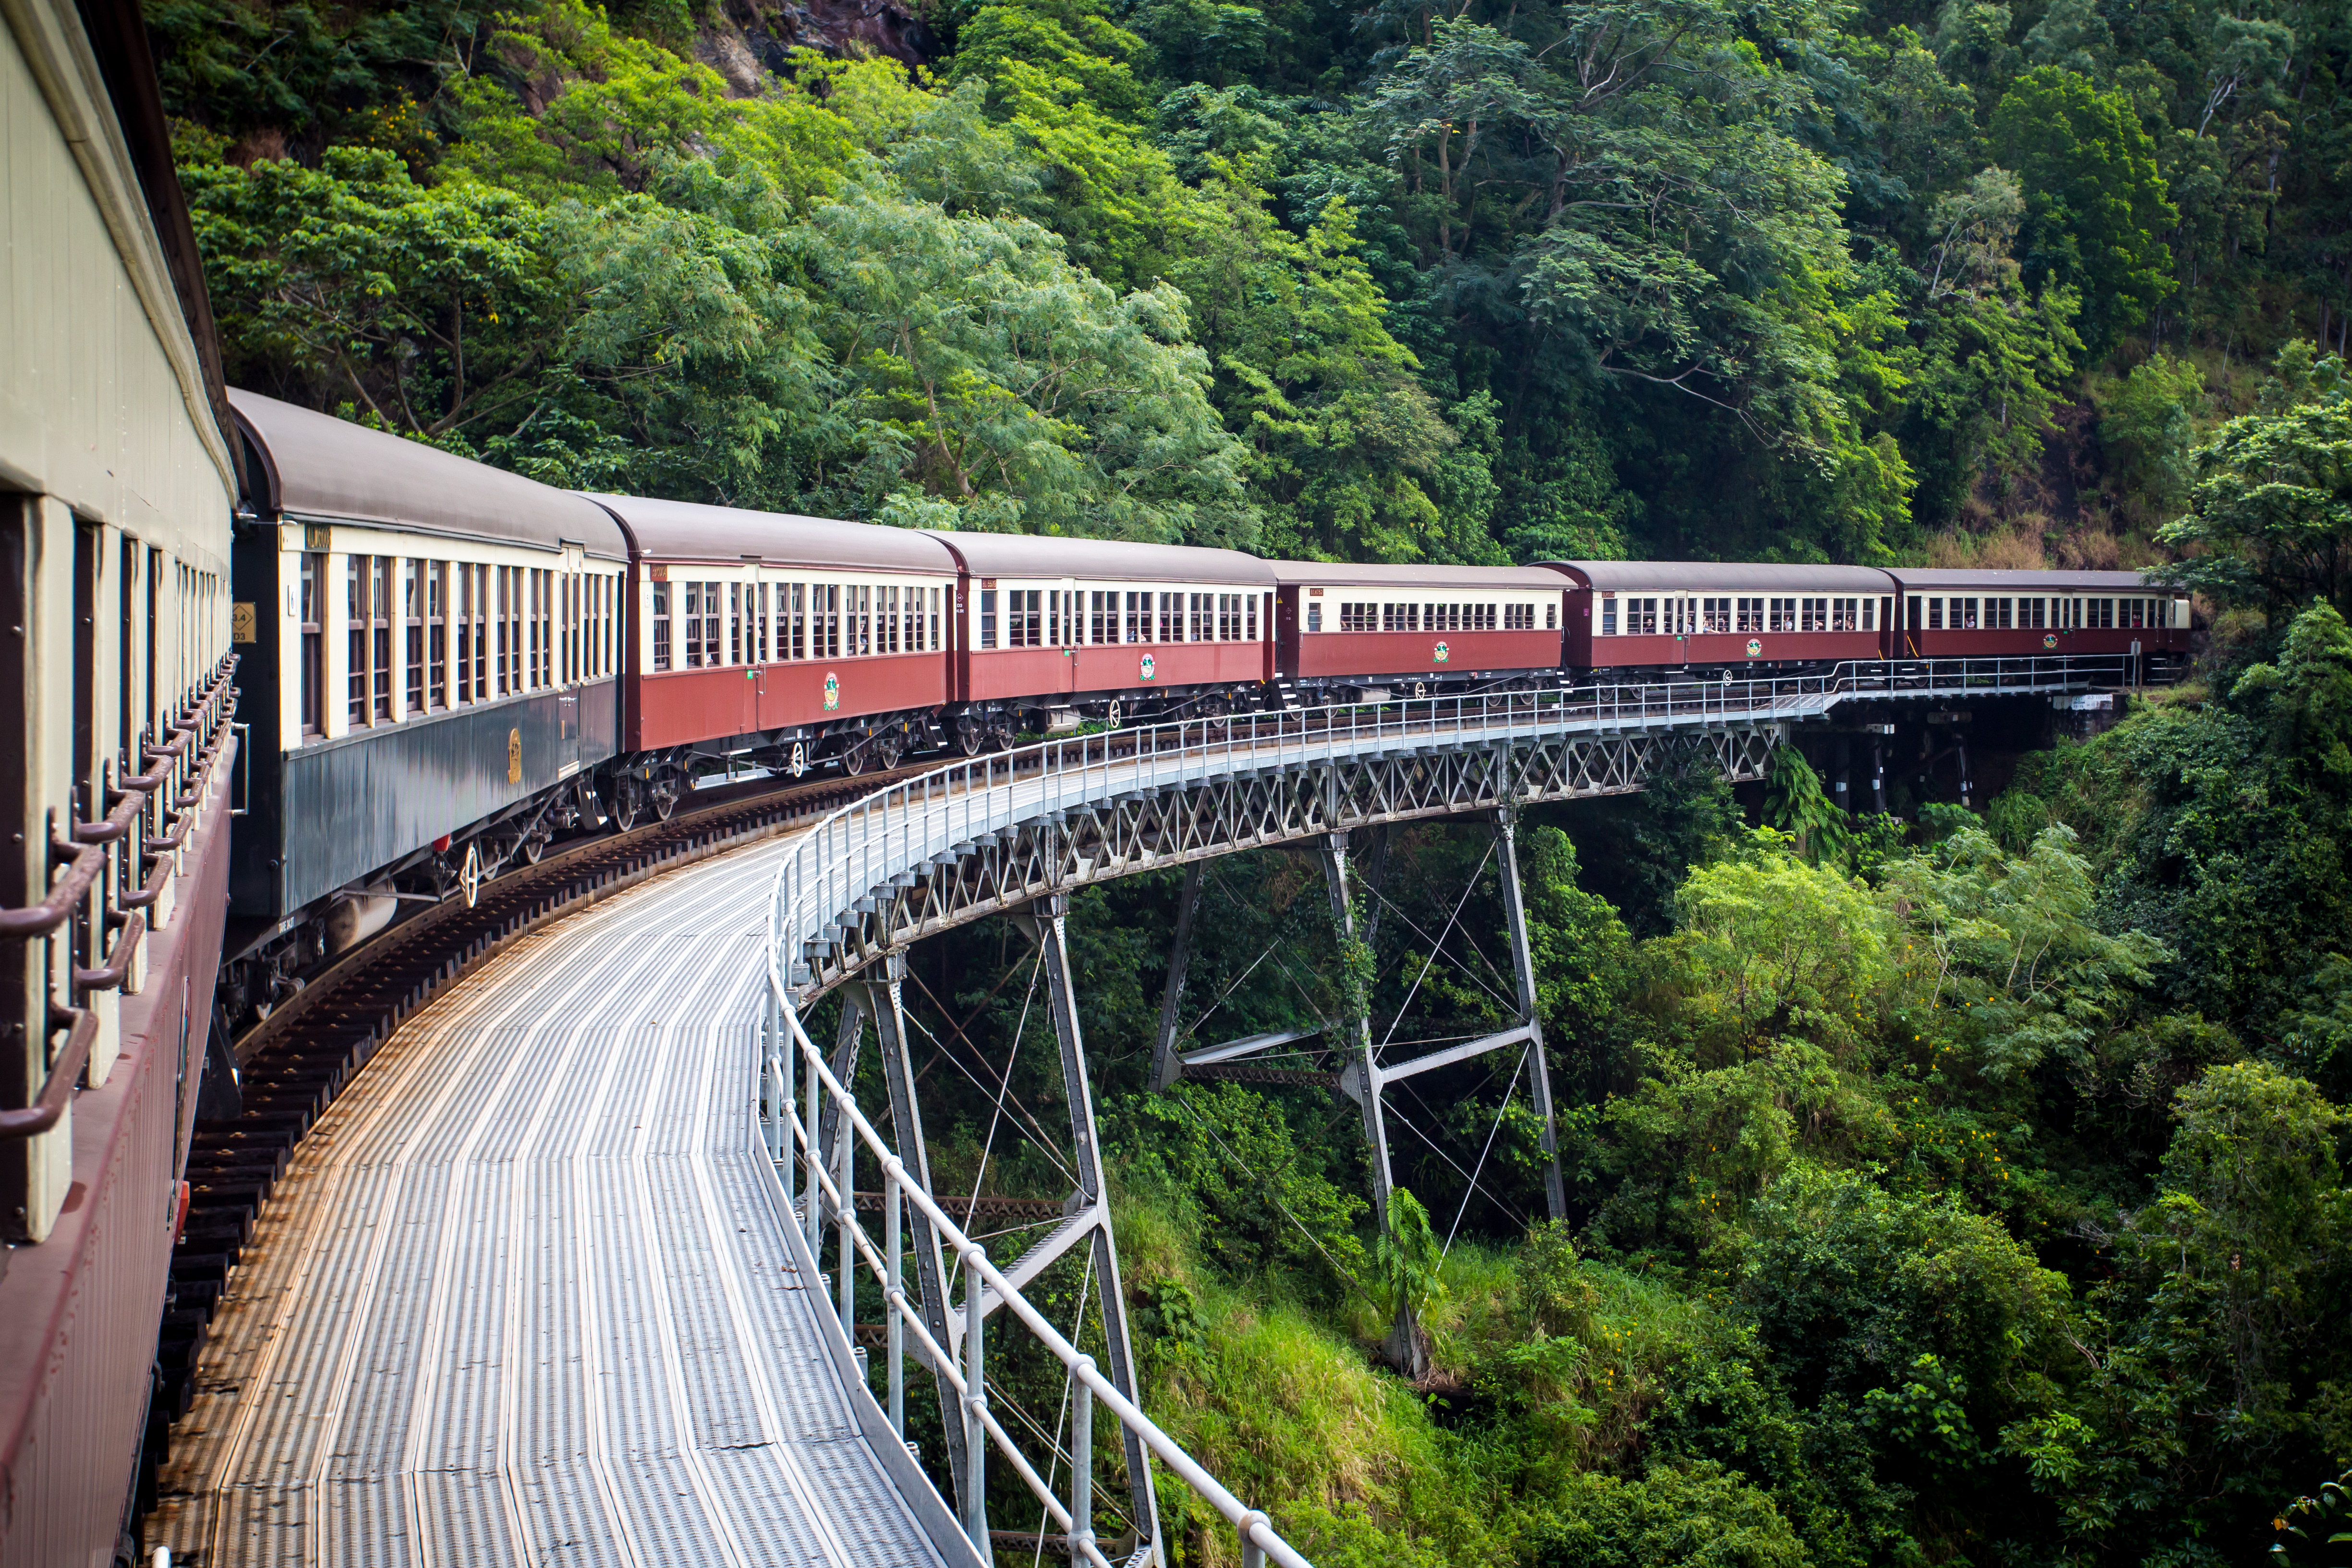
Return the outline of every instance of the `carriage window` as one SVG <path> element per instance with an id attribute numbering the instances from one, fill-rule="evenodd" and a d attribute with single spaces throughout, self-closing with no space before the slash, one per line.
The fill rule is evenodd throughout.
<path id="1" fill-rule="evenodd" d="M 1504 630 L 1524 630 L 1532 629 L 1534 615 L 1534 605 L 1528 604 L 1507 604 L 1504 607 Z"/>
<path id="2" fill-rule="evenodd" d="M 1702 628 L 1708 633 L 1728 633 L 1732 630 L 1731 616 L 1732 599 L 1726 597 L 1706 597 L 1702 600 Z"/>
<path id="3" fill-rule="evenodd" d="M 424 711 L 425 686 L 425 585 L 430 567 L 423 560 L 408 560 L 402 574 L 404 667 L 404 690 L 406 711 L 413 713 Z"/>
<path id="4" fill-rule="evenodd" d="M 682 621 L 686 668 L 698 668 L 701 663 L 702 626 L 702 590 L 699 582 L 688 581 L 682 584 L 683 594 Z"/>
<path id="5" fill-rule="evenodd" d="M 1322 604 L 1310 601 L 1307 606 L 1306 615 L 1307 619 L 1306 629 L 1309 633 L 1322 631 Z"/>
<path id="6" fill-rule="evenodd" d="M 1242 595 L 1237 594 L 1219 595 L 1219 626 L 1221 640 L 1242 641 Z M 1371 616 L 1367 605 L 1367 630 L 1371 626 Z"/>
<path id="7" fill-rule="evenodd" d="M 1343 602 L 1339 605 L 1339 623 L 1341 631 L 1369 631 L 1373 629 L 1376 606 L 1367 602 Z"/>
<path id="8" fill-rule="evenodd" d="M 1558 617 L 1559 606 L 1558 602 L 1556 598 L 1546 601 L 1545 607 L 1545 630 L 1558 630 Z"/>
<path id="9" fill-rule="evenodd" d="M 302 733 L 318 734 L 322 731 L 322 603 L 326 567 L 324 555 L 305 553 L 300 560 L 299 599 L 301 719 Z"/>
<path id="10" fill-rule="evenodd" d="M 554 638 L 555 635 L 554 574 L 553 569 L 541 569 L 531 574 L 537 579 L 534 605 L 537 620 L 535 658 L 534 662 L 536 683 L 542 687 L 554 684 Z"/>
<path id="11" fill-rule="evenodd" d="M 1986 602 L 1986 623 L 1988 626 L 1999 629 L 2008 629 L 2011 627 L 2012 600 L 2007 597 L 1989 598 Z"/>
<path id="12" fill-rule="evenodd" d="M 725 614 L 719 582 L 709 582 L 704 584 L 704 662 L 706 667 L 714 668 L 720 666 L 725 637 Z"/>
<path id="13" fill-rule="evenodd" d="M 1940 596 L 1931 596 L 1927 599 L 1928 629 L 1939 630 L 1944 628 L 1944 599 Z"/>
<path id="14" fill-rule="evenodd" d="M 347 560 L 347 702 L 349 721 L 354 725 L 368 724 L 376 712 L 389 713 L 389 559 L 352 554 Z"/>
<path id="15" fill-rule="evenodd" d="M 1613 596 L 1604 596 L 1601 602 L 1599 635 L 1607 636 L 1616 636 L 1619 630 L 1618 615 L 1618 605 Z"/>
<path id="16" fill-rule="evenodd" d="M 1862 629 L 1867 631 L 1875 630 L 1876 617 L 1875 613 L 1878 604 L 1877 597 L 1865 597 L 1862 602 Z"/>
<path id="17" fill-rule="evenodd" d="M 979 646 L 983 648 L 994 648 L 997 645 L 997 610 L 998 592 L 994 590 L 982 590 L 978 593 Z"/>
<path id="18" fill-rule="evenodd" d="M 366 707 L 368 640 L 367 634 L 367 593 L 370 576 L 368 557 L 353 554 L 346 557 L 346 615 L 345 621 L 347 724 L 354 726 L 365 724 Z"/>
<path id="19" fill-rule="evenodd" d="M 426 663 L 425 684 L 426 707 L 436 710 L 446 709 L 448 702 L 447 658 L 449 628 L 448 563 L 441 562 L 427 563 L 425 584 L 425 632 Z"/>
<path id="20" fill-rule="evenodd" d="M 1979 600 L 1973 596 L 1956 598 L 1953 602 L 1953 611 L 1956 626 L 1961 629 L 1979 629 Z"/>
<path id="21" fill-rule="evenodd" d="M 2116 626 L 2115 602 L 2112 598 L 2100 597 L 2089 600 L 2090 611 L 2090 626 L 2095 629 L 2112 629 Z"/>
<path id="22" fill-rule="evenodd" d="M 657 671 L 670 669 L 672 662 L 671 642 L 670 584 L 657 582 L 651 585 L 653 599 L 652 614 L 653 668 Z"/>
<path id="23" fill-rule="evenodd" d="M 1008 594 L 1007 647 L 1043 647 L 1045 633 L 1045 617 L 1044 593 L 1038 590 L 1014 590 Z"/>

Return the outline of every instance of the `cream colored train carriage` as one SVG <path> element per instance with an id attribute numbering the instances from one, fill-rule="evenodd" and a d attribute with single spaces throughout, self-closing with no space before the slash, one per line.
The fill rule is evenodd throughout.
<path id="1" fill-rule="evenodd" d="M 202 291 L 137 10 L 128 4 L 0 0 L 0 816 L 10 837 L 0 861 L 0 1224 L 12 1242 L 0 1289 L 0 1564 L 110 1563 L 129 1552 L 170 1248 L 184 1205 L 181 1178 L 203 1067 L 223 916 L 237 746 L 226 670 L 233 646 L 227 573 L 235 483 Z"/>

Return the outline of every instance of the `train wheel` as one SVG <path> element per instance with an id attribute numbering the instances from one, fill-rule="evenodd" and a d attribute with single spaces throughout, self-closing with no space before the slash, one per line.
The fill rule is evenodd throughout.
<path id="1" fill-rule="evenodd" d="M 547 845 L 547 839 L 541 835 L 533 834 L 523 838 L 519 846 L 519 852 L 526 864 L 536 865 L 542 859 Z"/>
<path id="2" fill-rule="evenodd" d="M 855 743 L 842 754 L 842 766 L 845 773 L 851 776 L 858 776 L 864 773 L 868 764 L 869 757 L 868 748 L 861 743 Z"/>
<path id="3" fill-rule="evenodd" d="M 1117 730 L 1122 727 L 1123 720 L 1123 705 L 1120 700 L 1113 699 L 1108 705 L 1106 717 L 1108 729 Z"/>
<path id="4" fill-rule="evenodd" d="M 480 887 L 487 879 L 484 873 L 478 843 L 469 842 L 459 874 L 459 881 L 467 909 L 475 907 Z"/>
<path id="5" fill-rule="evenodd" d="M 901 732 L 893 731 L 877 739 L 874 744 L 879 764 L 885 770 L 895 768 L 900 761 L 905 750 L 905 738 Z"/>
<path id="6" fill-rule="evenodd" d="M 796 741 L 793 745 L 790 756 L 789 771 L 793 778 L 803 777 L 809 770 L 809 761 L 806 744 Z"/>
<path id="7" fill-rule="evenodd" d="M 654 814 L 657 820 L 666 822 L 671 819 L 677 806 L 678 796 L 675 785 L 666 789 L 656 784 L 652 793 L 652 806 Z"/>
<path id="8" fill-rule="evenodd" d="M 625 833 L 635 826 L 639 815 L 641 804 L 636 779 L 624 775 L 615 781 L 610 803 L 609 816 L 612 826 L 618 832 Z"/>

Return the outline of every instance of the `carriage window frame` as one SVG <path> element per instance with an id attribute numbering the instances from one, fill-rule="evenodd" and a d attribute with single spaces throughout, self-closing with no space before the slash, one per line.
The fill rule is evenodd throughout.
<path id="1" fill-rule="evenodd" d="M 323 601 L 328 558 L 322 553 L 306 552 L 300 555 L 298 569 L 298 622 L 301 662 L 299 715 L 300 732 L 306 736 L 324 735 Z"/>
<path id="2" fill-rule="evenodd" d="M 400 591 L 403 602 L 402 634 L 404 656 L 403 686 L 405 712 L 415 714 L 426 711 L 427 670 L 425 601 L 429 595 L 429 572 L 432 563 L 419 557 L 404 560 Z"/>

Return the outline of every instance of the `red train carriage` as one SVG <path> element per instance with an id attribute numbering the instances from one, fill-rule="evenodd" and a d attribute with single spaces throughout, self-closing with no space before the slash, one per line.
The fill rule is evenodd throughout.
<path id="1" fill-rule="evenodd" d="M 1280 668 L 1305 700 L 1374 700 L 1468 689 L 1489 689 L 1536 676 L 1553 680 L 1561 660 L 1562 581 L 1556 574 L 1540 568 L 1356 564 L 1302 562 L 1273 563 L 1279 600 Z"/>
<path id="2" fill-rule="evenodd" d="M 1024 729 L 1045 732 L 1073 728 L 1085 717 L 1179 717 L 1250 704 L 1274 675 L 1271 626 L 1274 575 L 1265 563 L 1241 552 L 1122 542 L 1007 534 L 934 534 L 961 568 L 952 678 L 956 739 L 968 753 Z"/>
<path id="3" fill-rule="evenodd" d="M 1889 573 L 1904 595 L 1895 657 L 2021 656 L 2055 654 L 2143 657 L 2155 663 L 2187 659 L 2189 652 L 2189 601 L 2147 584 L 2141 573 L 2119 571 L 1981 571 L 1895 568 Z"/>
<path id="4" fill-rule="evenodd" d="M 620 522 L 631 539 L 629 663 L 622 715 L 623 751 L 664 758 L 634 768 L 641 782 L 673 791 L 693 755 L 748 755 L 758 763 L 800 772 L 822 757 L 837 756 L 849 773 L 890 764 L 927 739 L 949 698 L 949 621 L 954 592 L 954 560 L 935 539 L 919 531 L 647 499 L 594 497 Z"/>
<path id="5" fill-rule="evenodd" d="M 1881 658 L 1883 639 L 1895 614 L 1893 582 L 1884 571 L 1849 566 L 1705 563 L 1559 562 L 1546 563 L 1570 578 L 1567 647 L 1570 668 L 1630 672 L 1663 669 L 1764 674 L 1786 668 Z"/>

